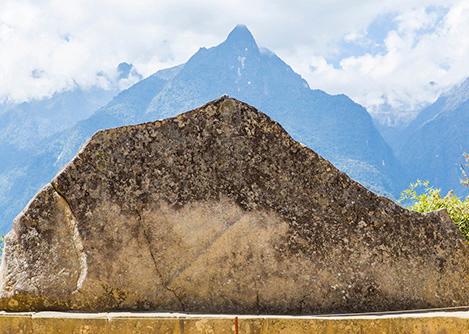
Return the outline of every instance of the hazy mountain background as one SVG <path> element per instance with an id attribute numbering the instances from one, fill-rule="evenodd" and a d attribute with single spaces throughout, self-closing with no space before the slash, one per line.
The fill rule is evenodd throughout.
<path id="1" fill-rule="evenodd" d="M 409 180 L 421 179 L 430 181 L 431 184 L 442 189 L 445 193 L 450 190 L 454 190 L 458 195 L 464 197 L 469 195 L 469 189 L 461 185 L 462 168 L 466 168 L 463 153 L 469 153 L 469 78 L 441 96 L 433 103 L 421 111 L 415 119 L 407 126 L 399 130 L 399 134 L 389 139 L 400 161 L 408 172 Z"/>
<path id="2" fill-rule="evenodd" d="M 0 103 L 0 231 L 4 231 L 5 226 L 9 226 L 13 218 L 24 206 L 45 181 L 50 178 L 52 170 L 43 170 L 39 164 L 35 169 L 33 157 L 43 150 L 47 150 L 51 138 L 58 133 L 66 133 L 66 129 L 91 116 L 98 108 L 107 104 L 120 90 L 119 85 L 130 78 L 137 80 L 141 77 L 130 64 L 120 63 L 115 71 L 117 75 L 108 87 L 103 88 L 93 87 L 84 89 L 76 85 L 70 90 L 56 93 L 51 97 L 19 103 Z"/>
<path id="3" fill-rule="evenodd" d="M 157 72 L 118 94 L 118 89 L 103 92 L 99 90 L 84 91 L 78 88 L 72 91 L 57 94 L 48 100 L 28 103 L 28 107 L 7 107 L 0 111 L 0 128 L 11 134 L 0 137 L 0 232 L 8 231 L 12 220 L 39 188 L 50 180 L 76 153 L 81 146 L 96 130 L 165 118 L 193 108 L 226 94 L 250 103 L 276 120 L 296 139 L 318 152 L 352 177 L 372 190 L 391 197 L 396 196 L 415 177 L 435 176 L 435 185 L 445 188 L 456 186 L 456 168 L 449 177 L 444 167 L 449 158 L 454 159 L 467 144 L 468 132 L 463 123 L 467 118 L 467 103 L 456 99 L 449 93 L 444 102 L 435 102 L 436 107 L 429 106 L 421 115 L 429 114 L 404 128 L 383 129 L 402 161 L 402 166 L 379 132 L 368 112 L 345 95 L 330 95 L 320 90 L 310 88 L 306 81 L 271 51 L 259 47 L 246 26 L 237 26 L 222 44 L 212 48 L 202 48 L 184 64 Z M 447 145 L 453 145 L 452 138 L 457 133 L 458 137 L 450 154 L 445 150 L 445 145 L 437 146 L 432 140 L 446 140 Z M 26 113 L 18 110 L 44 110 L 38 120 L 31 121 Z M 458 131 L 442 131 L 438 124 L 443 124 L 447 128 L 457 127 Z M 442 158 L 434 162 L 434 154 L 442 154 Z M 23 138 L 12 138 L 16 130 Z"/>

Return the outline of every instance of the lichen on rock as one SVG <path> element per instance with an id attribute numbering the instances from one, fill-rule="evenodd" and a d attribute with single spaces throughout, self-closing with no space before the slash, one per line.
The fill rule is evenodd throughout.
<path id="1" fill-rule="evenodd" d="M 293 140 L 279 124 L 249 105 L 228 97 L 223 97 L 197 109 L 166 120 L 98 132 L 63 171 L 37 195 L 15 221 L 13 229 L 6 237 L 4 257 L 0 274 L 0 309 L 13 311 L 64 310 L 102 311 L 115 310 L 148 310 L 227 313 L 287 313 L 291 314 L 376 311 L 455 306 L 469 304 L 469 249 L 454 224 L 449 223 L 442 213 L 424 215 L 408 211 L 388 199 L 373 194 L 308 148 Z"/>

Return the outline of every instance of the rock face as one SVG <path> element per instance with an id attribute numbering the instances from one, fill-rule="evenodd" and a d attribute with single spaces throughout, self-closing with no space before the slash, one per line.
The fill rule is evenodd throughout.
<path id="1" fill-rule="evenodd" d="M 291 313 L 354 312 L 467 305 L 469 301 L 469 248 L 445 212 L 423 215 L 407 211 L 386 198 L 377 196 L 352 180 L 314 152 L 295 141 L 277 123 L 248 105 L 226 96 L 200 108 L 167 120 L 98 132 L 66 168 L 36 196 L 14 223 L 14 229 L 7 235 L 0 279 L 0 308 L 7 310 L 154 310 L 225 313 Z"/>

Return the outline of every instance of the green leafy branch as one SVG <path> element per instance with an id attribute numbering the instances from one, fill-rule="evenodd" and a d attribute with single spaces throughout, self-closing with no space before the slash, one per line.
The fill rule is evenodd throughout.
<path id="1" fill-rule="evenodd" d="M 461 199 L 451 191 L 443 196 L 441 193 L 441 189 L 433 188 L 428 181 L 418 180 L 416 182 L 410 185 L 410 187 L 402 192 L 399 202 L 407 206 L 407 208 L 413 211 L 425 213 L 445 208 L 453 221 L 458 227 L 468 241 L 469 241 L 469 195 L 465 200 Z M 467 182 L 466 178 L 463 182 Z"/>

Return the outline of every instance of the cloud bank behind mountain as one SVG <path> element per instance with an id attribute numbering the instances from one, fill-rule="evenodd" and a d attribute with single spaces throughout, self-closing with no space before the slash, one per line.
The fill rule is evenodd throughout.
<path id="1" fill-rule="evenodd" d="M 183 63 L 202 45 L 213 45 L 238 23 L 246 23 L 256 35 L 260 44 L 274 50 L 308 81 L 311 87 L 322 89 L 332 93 L 345 93 L 377 115 L 389 117 L 386 112 L 390 110 L 393 118 L 406 118 L 423 105 L 432 102 L 438 94 L 469 75 L 469 41 L 461 37 L 469 35 L 469 5 L 466 1 L 452 0 L 320 1 L 273 2 L 269 1 L 225 1 L 203 0 L 196 3 L 189 1 L 108 1 L 61 1 L 3 0 L 0 5 L 0 100 L 22 101 L 51 95 L 78 85 L 85 88 L 93 86 L 106 87 L 116 74 L 115 64 L 124 61 L 134 64 L 140 74 L 149 75 L 156 69 Z"/>

